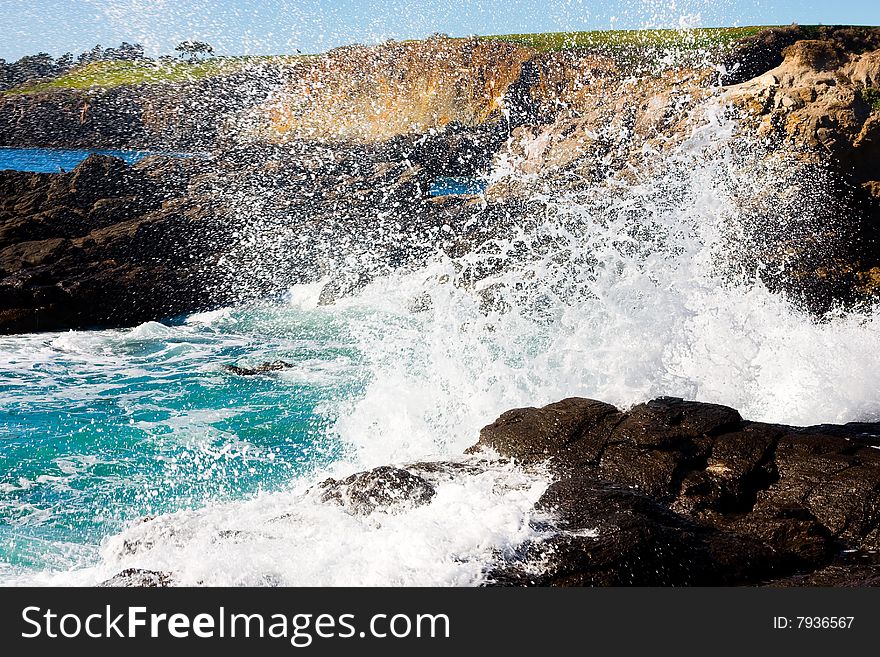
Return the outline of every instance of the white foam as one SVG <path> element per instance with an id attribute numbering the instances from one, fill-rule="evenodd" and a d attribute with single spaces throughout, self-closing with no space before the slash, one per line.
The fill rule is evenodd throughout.
<path id="1" fill-rule="evenodd" d="M 348 326 L 374 373 L 364 395 L 337 423 L 338 434 L 356 446 L 365 465 L 459 452 L 475 441 L 478 429 L 511 407 L 545 404 L 571 395 L 596 398 L 625 407 L 663 394 L 730 405 L 750 419 L 798 424 L 880 419 L 880 316 L 877 312 L 855 313 L 818 321 L 754 279 L 739 279 L 728 266 L 731 252 L 737 252 L 740 215 L 732 197 L 740 184 L 770 186 L 772 171 L 748 170 L 726 148 L 736 124 L 715 118 L 694 131 L 686 145 L 640 182 L 615 183 L 626 192 L 609 203 L 608 189 L 545 199 L 552 210 L 542 225 L 494 248 L 496 252 L 518 253 L 518 263 L 510 255 L 507 268 L 470 288 L 454 283 L 461 267 L 480 263 L 492 254 L 470 255 L 457 262 L 441 258 L 422 271 L 382 278 L 339 307 L 361 309 Z M 479 289 L 491 290 L 503 309 L 486 313 L 480 306 Z M 430 297 L 425 312 L 409 312 L 410 299 Z M 810 215 L 810 204 L 803 200 L 792 212 Z M 780 208 L 779 221 L 804 221 L 802 216 L 786 217 Z"/>
<path id="2" fill-rule="evenodd" d="M 64 573 L 42 572 L 30 583 L 50 585 L 93 584 L 130 567 L 173 572 L 179 585 L 474 585 L 484 581 L 486 566 L 528 539 L 538 536 L 531 519 L 541 520 L 531 509 L 547 485 L 546 477 L 507 466 L 454 477 L 440 476 L 431 504 L 390 513 L 379 511 L 365 517 L 352 515 L 334 504 L 323 503 L 303 490 L 265 495 L 251 501 L 214 505 L 198 511 L 182 512 L 137 525 L 106 543 L 100 566 Z"/>

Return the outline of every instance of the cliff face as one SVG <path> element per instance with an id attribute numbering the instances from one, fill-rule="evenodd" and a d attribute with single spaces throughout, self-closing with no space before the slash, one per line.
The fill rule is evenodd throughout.
<path id="1" fill-rule="evenodd" d="M 257 134 L 268 141 L 288 141 L 294 139 L 335 139 L 366 141 L 382 141 L 399 135 L 441 129 L 452 122 L 474 127 L 503 111 L 502 99 L 509 86 L 518 79 L 523 65 L 533 53 L 529 49 L 510 43 L 437 38 L 421 42 L 393 43 L 378 47 L 353 47 L 341 48 L 303 62 L 291 81 L 276 94 L 272 102 L 256 109 L 258 119 Z"/>
<path id="2" fill-rule="evenodd" d="M 753 79 L 727 89 L 724 96 L 726 100 L 744 109 L 747 115 L 753 118 L 756 133 L 764 138 L 782 139 L 831 157 L 851 172 L 854 183 L 864 185 L 871 194 L 880 192 L 880 103 L 880 50 L 858 53 L 843 52 L 828 41 L 804 40 L 795 43 L 784 51 L 784 60 L 780 65 Z"/>
<path id="3" fill-rule="evenodd" d="M 178 82 L 140 83 L 101 87 L 47 89 L 31 93 L 10 93 L 0 96 L 0 146 L 17 147 L 106 148 L 187 151 L 209 150 L 216 145 L 231 117 L 263 101 L 289 71 L 287 60 L 250 63 L 215 76 Z"/>

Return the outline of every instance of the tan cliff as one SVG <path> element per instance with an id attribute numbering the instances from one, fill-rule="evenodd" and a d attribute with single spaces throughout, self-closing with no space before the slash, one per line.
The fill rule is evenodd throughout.
<path id="1" fill-rule="evenodd" d="M 880 74 L 880 49 L 858 54 L 842 52 L 827 41 L 804 40 L 786 48 L 784 63 L 754 79 L 726 89 L 725 99 L 744 110 L 747 116 L 753 118 L 756 134 L 766 138 L 781 138 L 793 144 L 830 155 L 851 173 L 855 182 L 880 198 Z"/>
<path id="2" fill-rule="evenodd" d="M 492 154 L 488 200 L 497 203 L 570 193 L 609 196 L 619 182 L 645 181 L 662 174 L 663 154 L 688 138 L 701 123 L 733 118 L 732 148 L 737 149 L 744 188 L 735 191 L 750 225 L 779 227 L 772 237 L 757 229 L 753 253 L 771 269 L 781 271 L 818 297 L 828 288 L 845 297 L 852 292 L 874 298 L 880 289 L 880 267 L 871 247 L 880 228 L 877 202 L 880 198 L 880 34 L 875 30 L 830 29 L 807 39 L 794 27 L 776 31 L 786 37 L 768 51 L 760 38 L 752 52 L 746 52 L 748 80 L 725 86 L 724 68 L 709 63 L 680 65 L 674 61 L 648 61 L 635 68 L 615 55 L 586 49 L 540 52 L 512 43 L 437 38 L 425 42 L 342 49 L 314 59 L 255 113 L 258 140 L 282 142 L 313 139 L 342 142 L 379 143 L 405 135 L 435 133 L 454 123 L 466 126 L 495 125 L 501 136 Z M 749 180 L 766 180 L 767 184 L 747 190 Z"/>
<path id="3" fill-rule="evenodd" d="M 254 133 L 267 141 L 303 139 L 382 141 L 398 135 L 440 129 L 453 122 L 469 126 L 480 124 L 503 109 L 502 98 L 510 85 L 519 77 L 522 66 L 534 53 L 517 44 L 466 39 L 437 38 L 418 42 L 391 43 L 375 47 L 357 46 L 340 48 L 301 62 L 293 79 L 278 92 L 273 100 L 257 108 L 258 123 Z"/>

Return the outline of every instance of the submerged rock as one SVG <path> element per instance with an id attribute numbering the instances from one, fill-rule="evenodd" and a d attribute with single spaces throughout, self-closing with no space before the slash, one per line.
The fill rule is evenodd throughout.
<path id="1" fill-rule="evenodd" d="M 169 587 L 174 585 L 174 580 L 171 574 L 165 572 L 148 570 L 134 568 L 130 568 L 122 571 L 109 579 L 102 582 L 97 586 L 106 587 L 135 587 L 144 588 Z"/>
<path id="2" fill-rule="evenodd" d="M 252 368 L 242 367 L 231 365 L 225 365 L 224 368 L 231 373 L 241 376 L 249 376 L 280 371 L 294 367 L 294 365 L 282 360 L 265 362 Z"/>
<path id="3" fill-rule="evenodd" d="M 322 501 L 338 503 L 355 515 L 368 515 L 377 510 L 394 512 L 401 509 L 428 504 L 436 493 L 435 489 L 426 479 L 407 470 L 389 466 L 381 466 L 371 470 L 355 474 L 341 480 L 329 479 L 320 484 L 321 496 Z"/>

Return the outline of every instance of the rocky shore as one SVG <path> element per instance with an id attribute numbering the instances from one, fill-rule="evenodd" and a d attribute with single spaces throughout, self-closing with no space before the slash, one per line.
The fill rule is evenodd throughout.
<path id="1" fill-rule="evenodd" d="M 658 176 L 668 156 L 701 126 L 728 121 L 732 177 L 760 182 L 733 195 L 742 219 L 741 268 L 820 321 L 829 312 L 875 307 L 880 290 L 880 31 L 867 28 L 771 29 L 735 44 L 712 64 L 691 56 L 672 64 L 649 55 L 574 48 L 548 52 L 505 40 L 447 39 L 348 48 L 198 82 L 4 96 L 0 101 L 0 145 L 26 146 L 150 147 L 202 152 L 192 157 L 151 156 L 132 166 L 112 157 L 92 155 L 69 173 L 0 172 L 0 334 L 128 326 L 228 305 L 265 300 L 299 283 L 324 281 L 320 303 L 330 304 L 390 270 L 416 267 L 439 253 L 455 261 L 458 286 L 470 287 L 506 263 L 484 257 L 474 266 L 464 258 L 489 242 L 527 231 L 547 219 L 556 198 L 610 205 L 627 189 Z M 597 400 L 569 398 L 547 406 L 510 410 L 481 431 L 479 441 L 460 460 L 384 466 L 318 485 L 308 494 L 360 517 L 432 504 L 438 482 L 500 465 L 550 473 L 551 483 L 533 509 L 536 536 L 513 553 L 497 554 L 483 572 L 486 585 L 879 585 L 880 574 L 880 422 L 798 427 L 751 422 L 724 406 L 664 397 L 623 410 Z M 488 178 L 486 193 L 433 196 L 432 187 L 441 178 Z M 128 569 L 106 585 L 171 585 L 175 573 Z M 230 367 L 228 374 L 257 377 L 286 367 L 278 361 L 251 368 Z M 481 309 L 504 311 L 482 288 Z M 123 548 L 134 555 L 150 547 L 131 543 Z M 645 221 L 639 236 L 650 242 L 652 227 Z"/>
<path id="2" fill-rule="evenodd" d="M 323 504 L 341 505 L 349 514 L 402 513 L 432 502 L 438 480 L 470 475 L 508 461 L 521 468 L 549 469 L 552 481 L 534 507 L 539 538 L 521 545 L 516 553 L 499 554 L 485 566 L 484 579 L 488 586 L 875 586 L 880 584 L 880 422 L 796 427 L 745 421 L 733 408 L 672 398 L 656 399 L 624 411 L 600 401 L 572 397 L 540 408 L 513 409 L 483 429 L 467 460 L 384 466 L 320 484 L 311 493 Z M 173 586 L 175 573 L 128 569 L 105 583 L 110 586 Z M 125 544 L 128 554 L 149 553 L 150 544 Z"/>
<path id="3" fill-rule="evenodd" d="M 789 582 L 876 583 L 879 572 L 875 566 L 880 540 L 880 424 L 825 425 L 801 428 L 744 421 L 733 408 L 662 397 L 624 412 L 595 400 L 567 399 L 545 407 L 511 410 L 482 430 L 476 449 L 489 448 L 524 465 L 547 461 L 558 475 L 537 505 L 556 514 L 564 531 L 542 542 L 526 546 L 520 562 L 503 565 L 491 573 L 492 580 L 502 584 L 597 585 L 707 585 L 784 584 Z M 591 529 L 597 536 L 582 535 Z"/>
<path id="4" fill-rule="evenodd" d="M 14 95 L 0 99 L 0 131 L 4 144 L 47 146 L 161 146 L 175 149 L 212 148 L 211 157 L 151 158 L 132 167 L 94 156 L 67 174 L 0 173 L 0 330 L 6 333 L 100 326 L 122 326 L 281 293 L 292 284 L 329 277 L 325 303 L 358 288 L 372 277 L 441 252 L 455 258 L 544 214 L 535 197 L 582 194 L 612 200 L 623 182 L 654 175 L 660 158 L 700 124 L 707 103 L 717 102 L 740 123 L 731 148 L 739 150 L 744 180 L 750 167 L 775 167 L 777 184 L 741 192 L 744 224 L 757 228 L 743 236 L 766 284 L 814 313 L 873 303 L 880 288 L 880 187 L 876 166 L 880 136 L 880 37 L 874 28 L 774 28 L 737 44 L 724 55 L 725 72 L 693 62 L 660 65 L 643 56 L 638 71 L 617 55 L 586 48 L 544 52 L 508 42 L 441 38 L 416 43 L 352 48 L 182 85 L 150 85 L 82 94 Z M 496 171 L 486 195 L 433 197 L 430 185 L 439 178 L 484 176 Z M 123 139 L 145 133 L 146 105 L 169 107 L 168 93 L 193 107 L 163 113 L 152 138 Z M 104 102 L 132 110 L 101 113 Z M 107 121 L 100 135 L 87 132 Z M 67 123 L 88 114 L 79 127 Z"/>

